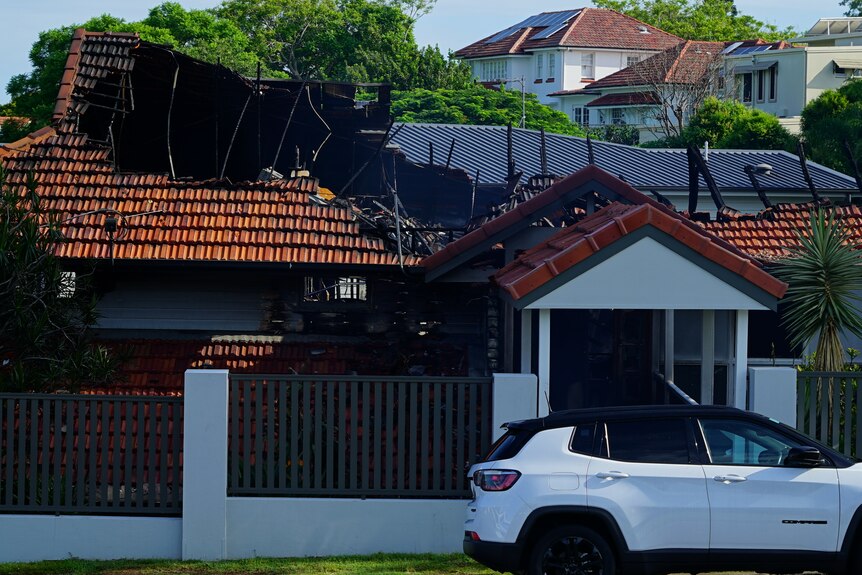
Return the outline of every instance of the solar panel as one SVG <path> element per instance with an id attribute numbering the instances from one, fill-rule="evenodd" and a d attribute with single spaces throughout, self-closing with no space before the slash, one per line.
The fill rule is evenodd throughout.
<path id="1" fill-rule="evenodd" d="M 771 49 L 771 45 L 756 45 L 754 46 L 750 46 L 739 49 L 732 52 L 733 55 L 742 55 L 746 54 L 762 52 L 767 51 Z"/>
<path id="2" fill-rule="evenodd" d="M 537 39 L 543 39 L 549 37 L 564 27 L 566 23 L 578 14 L 580 10 L 568 11 L 549 13 L 544 13 L 532 16 L 496 34 L 484 42 L 488 44 L 494 43 L 505 39 L 523 29 L 529 27 L 537 28 L 542 27 L 547 28 L 534 37 Z"/>
<path id="3" fill-rule="evenodd" d="M 721 54 L 729 54 L 734 52 L 737 48 L 743 44 L 743 42 L 735 42 L 723 50 L 722 50 Z"/>

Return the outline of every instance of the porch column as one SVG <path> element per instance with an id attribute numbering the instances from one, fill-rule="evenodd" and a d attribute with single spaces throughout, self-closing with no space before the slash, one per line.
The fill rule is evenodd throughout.
<path id="1" fill-rule="evenodd" d="M 702 317 L 701 385 L 701 396 L 700 403 L 704 405 L 713 404 L 714 392 L 714 374 L 715 352 L 715 314 L 714 310 L 702 310 Z"/>
<path id="2" fill-rule="evenodd" d="M 521 311 L 521 333 L 520 356 L 520 373 L 524 374 L 528 374 L 532 373 L 532 310 L 525 309 Z"/>
<path id="3" fill-rule="evenodd" d="M 664 375 L 665 379 L 672 381 L 674 380 L 674 310 L 669 309 L 665 311 L 665 344 Z"/>
<path id="4" fill-rule="evenodd" d="M 734 370 L 734 392 L 732 405 L 740 409 L 746 409 L 747 381 L 746 383 L 747 369 L 748 323 L 749 314 L 748 310 L 737 310 L 736 315 Z"/>
<path id="5" fill-rule="evenodd" d="M 550 331 L 551 313 L 551 309 L 541 309 L 539 312 L 539 330 L 538 377 L 539 379 L 537 403 L 539 416 L 546 416 L 549 412 L 548 403 L 550 395 L 549 385 L 550 371 L 550 352 L 551 336 Z"/>

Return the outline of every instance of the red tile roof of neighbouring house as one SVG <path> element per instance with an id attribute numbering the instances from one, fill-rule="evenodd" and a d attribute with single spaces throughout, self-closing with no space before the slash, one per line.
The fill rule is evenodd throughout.
<path id="1" fill-rule="evenodd" d="M 705 230 L 731 243 L 752 257 L 764 262 L 773 262 L 787 257 L 791 254 L 786 248 L 798 246 L 797 232 L 804 230 L 809 224 L 812 210 L 817 208 L 815 203 L 797 204 L 785 204 L 781 203 L 755 216 L 722 221 L 696 222 Z M 862 244 L 862 207 L 855 205 L 849 206 L 820 206 L 847 224 L 854 238 Z"/>
<path id="2" fill-rule="evenodd" d="M 634 93 L 608 94 L 595 99 L 586 104 L 587 107 L 626 106 L 633 106 L 656 105 L 660 103 L 657 97 L 654 93 L 646 92 L 632 92 Z"/>
<path id="3" fill-rule="evenodd" d="M 91 105 L 84 97 L 101 80 L 133 68 L 135 50 L 142 44 L 135 34 L 94 33 L 76 30 L 56 101 L 54 126 L 46 127 L 14 143 L 0 146 L 0 165 L 7 171 L 6 184 L 22 189 L 32 175 L 44 208 L 59 218 L 66 241 L 58 246 L 56 254 L 62 258 L 107 260 L 308 264 L 347 264 L 399 266 L 399 257 L 379 238 L 360 231 L 357 215 L 347 203 L 337 206 L 314 197 L 318 191 L 317 181 L 309 178 L 234 183 L 228 180 L 173 180 L 164 173 L 122 173 L 115 168 L 112 146 L 79 131 L 73 118 Z M 418 259 L 407 255 L 404 265 L 418 264 Z M 107 227 L 117 225 L 116 231 L 110 233 Z"/>
<path id="4" fill-rule="evenodd" d="M 495 274 L 494 280 L 514 301 L 521 299 L 561 274 L 627 235 L 645 226 L 652 226 L 717 264 L 750 282 L 776 298 L 782 298 L 788 286 L 767 273 L 751 258 L 727 249 L 716 236 L 695 228 L 683 217 L 669 210 L 648 204 L 636 205 L 626 205 L 616 202 L 585 218 L 575 225 L 561 230 L 549 239 L 526 251 Z"/>
<path id="5" fill-rule="evenodd" d="M 707 72 L 711 63 L 718 61 L 720 52 L 724 49 L 726 43 L 687 40 L 637 63 L 589 84 L 588 89 L 593 90 L 615 87 L 653 85 L 660 84 L 683 84 L 697 82 Z"/>
<path id="6" fill-rule="evenodd" d="M 533 49 L 559 47 L 611 48 L 659 51 L 680 43 L 680 38 L 613 10 L 597 8 L 580 8 L 571 11 L 578 13 L 555 33 L 546 38 L 536 39 L 546 27 L 523 27 L 504 38 L 494 42 L 487 42 L 499 33 L 493 34 L 455 52 L 456 57 L 466 59 L 524 53 Z"/>
<path id="7" fill-rule="evenodd" d="M 561 180 L 529 200 L 520 204 L 514 209 L 486 223 L 479 228 L 451 243 L 441 250 L 425 258 L 421 263 L 427 273 L 447 264 L 464 253 L 471 253 L 505 239 L 510 230 L 534 222 L 542 211 L 555 204 L 566 199 L 570 194 L 594 183 L 600 187 L 611 191 L 627 203 L 637 205 L 650 205 L 662 211 L 673 213 L 658 202 L 640 192 L 625 182 L 594 165 L 588 165 L 577 172 Z M 715 242 L 725 249 L 738 256 L 744 255 L 737 248 L 721 239 L 715 237 Z M 696 225 L 679 216 L 685 226 L 702 233 Z"/>

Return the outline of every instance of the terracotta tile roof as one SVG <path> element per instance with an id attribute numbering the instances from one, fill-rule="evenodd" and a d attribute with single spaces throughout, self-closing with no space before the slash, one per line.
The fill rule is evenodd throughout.
<path id="1" fill-rule="evenodd" d="M 523 53 L 542 48 L 562 47 L 610 48 L 659 51 L 682 42 L 680 38 L 613 10 L 596 8 L 582 8 L 570 22 L 559 31 L 547 38 L 533 39 L 546 28 L 526 28 L 502 40 L 491 43 L 485 42 L 494 37 L 496 33 L 455 52 L 456 57 L 465 59 Z M 646 29 L 647 33 L 641 32 L 642 27 Z"/>
<path id="2" fill-rule="evenodd" d="M 518 205 L 514 210 L 509 211 L 485 224 L 446 246 L 446 247 L 421 261 L 427 272 L 440 266 L 461 254 L 474 249 L 481 245 L 500 241 L 508 229 L 519 224 L 523 221 L 533 221 L 536 213 L 563 198 L 571 192 L 591 182 L 610 189 L 631 204 L 650 204 L 661 208 L 659 203 L 646 196 L 618 178 L 593 165 L 588 165 L 577 172 L 561 180 L 527 201 Z"/>
<path id="3" fill-rule="evenodd" d="M 680 43 L 633 65 L 595 81 L 588 86 L 589 90 L 627 86 L 641 86 L 649 84 L 692 83 L 700 79 L 706 73 L 711 62 L 717 61 L 718 55 L 725 47 L 725 43 L 688 40 Z"/>
<path id="4" fill-rule="evenodd" d="M 52 211 L 61 222 L 66 241 L 58 247 L 57 256 L 70 259 L 89 258 L 93 259 L 324 264 L 398 265 L 398 256 L 385 245 L 383 240 L 363 233 L 350 206 L 338 207 L 311 197 L 319 191 L 316 180 L 301 178 L 268 182 L 248 182 L 171 180 L 167 175 L 154 173 L 117 173 L 112 163 L 111 148 L 78 131 L 71 117 L 88 104 L 83 97 L 99 77 L 133 67 L 132 52 L 139 43 L 135 35 L 85 32 L 79 29 L 75 35 L 60 89 L 53 128 L 44 128 L 19 141 L 0 148 L 0 164 L 7 172 L 7 184 L 23 187 L 32 173 L 45 209 Z M 110 218 L 117 222 L 117 231 L 112 235 L 105 229 Z M 411 256 L 404 259 L 405 265 L 415 265 L 419 260 Z"/>
<path id="5" fill-rule="evenodd" d="M 580 221 L 577 225 L 563 229 L 548 240 L 525 252 L 495 274 L 494 281 L 516 301 L 630 233 L 645 226 L 654 227 L 694 250 L 703 256 L 751 282 L 776 298 L 782 297 L 788 286 L 766 272 L 753 259 L 727 249 L 715 236 L 693 226 L 683 217 L 669 210 L 648 204 L 638 205 L 625 205 L 615 202 Z"/>
<path id="6" fill-rule="evenodd" d="M 647 92 L 632 92 L 634 93 L 610 94 L 594 99 L 585 106 L 589 107 L 624 106 L 658 105 L 659 101 L 655 94 Z"/>
<path id="7" fill-rule="evenodd" d="M 726 221 L 697 222 L 702 228 L 734 245 L 747 254 L 763 262 L 771 262 L 785 258 L 789 255 L 786 247 L 798 245 L 796 232 L 805 228 L 810 221 L 811 211 L 816 204 L 807 203 L 803 204 L 777 204 L 773 208 L 757 215 Z M 862 242 L 862 207 L 854 205 L 829 207 L 837 217 L 845 221 L 858 241 Z"/>
<path id="8" fill-rule="evenodd" d="M 277 336 L 254 337 L 226 337 L 202 340 L 122 340 L 105 342 L 121 358 L 126 358 L 121 369 L 123 378 L 116 386 L 89 391 L 118 394 L 167 395 L 182 393 L 185 369 L 229 369 L 232 374 L 367 375 L 402 375 L 403 358 L 412 355 L 422 358 L 425 375 L 467 376 L 467 359 L 465 350 L 449 345 L 435 345 L 432 353 L 423 342 L 404 342 L 395 346 L 390 341 L 340 342 L 312 341 L 285 341 Z"/>

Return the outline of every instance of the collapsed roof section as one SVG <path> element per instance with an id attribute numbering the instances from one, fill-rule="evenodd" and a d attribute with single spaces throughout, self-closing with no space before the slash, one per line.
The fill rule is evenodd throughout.
<path id="1" fill-rule="evenodd" d="M 32 174 L 45 208 L 57 214 L 68 241 L 59 246 L 59 255 L 66 258 L 307 264 L 416 265 L 417 257 L 397 254 L 384 226 L 346 201 L 336 199 L 308 175 L 310 169 L 328 175 L 323 184 L 334 188 L 346 184 L 351 175 L 344 162 L 373 155 L 374 147 L 381 147 L 389 123 L 387 90 L 380 88 L 378 101 L 362 105 L 355 102 L 355 85 L 248 80 L 220 66 L 203 63 L 158 45 L 143 42 L 135 35 L 76 31 L 55 107 L 54 125 L 0 149 L 0 159 L 11 185 L 24 186 Z"/>

